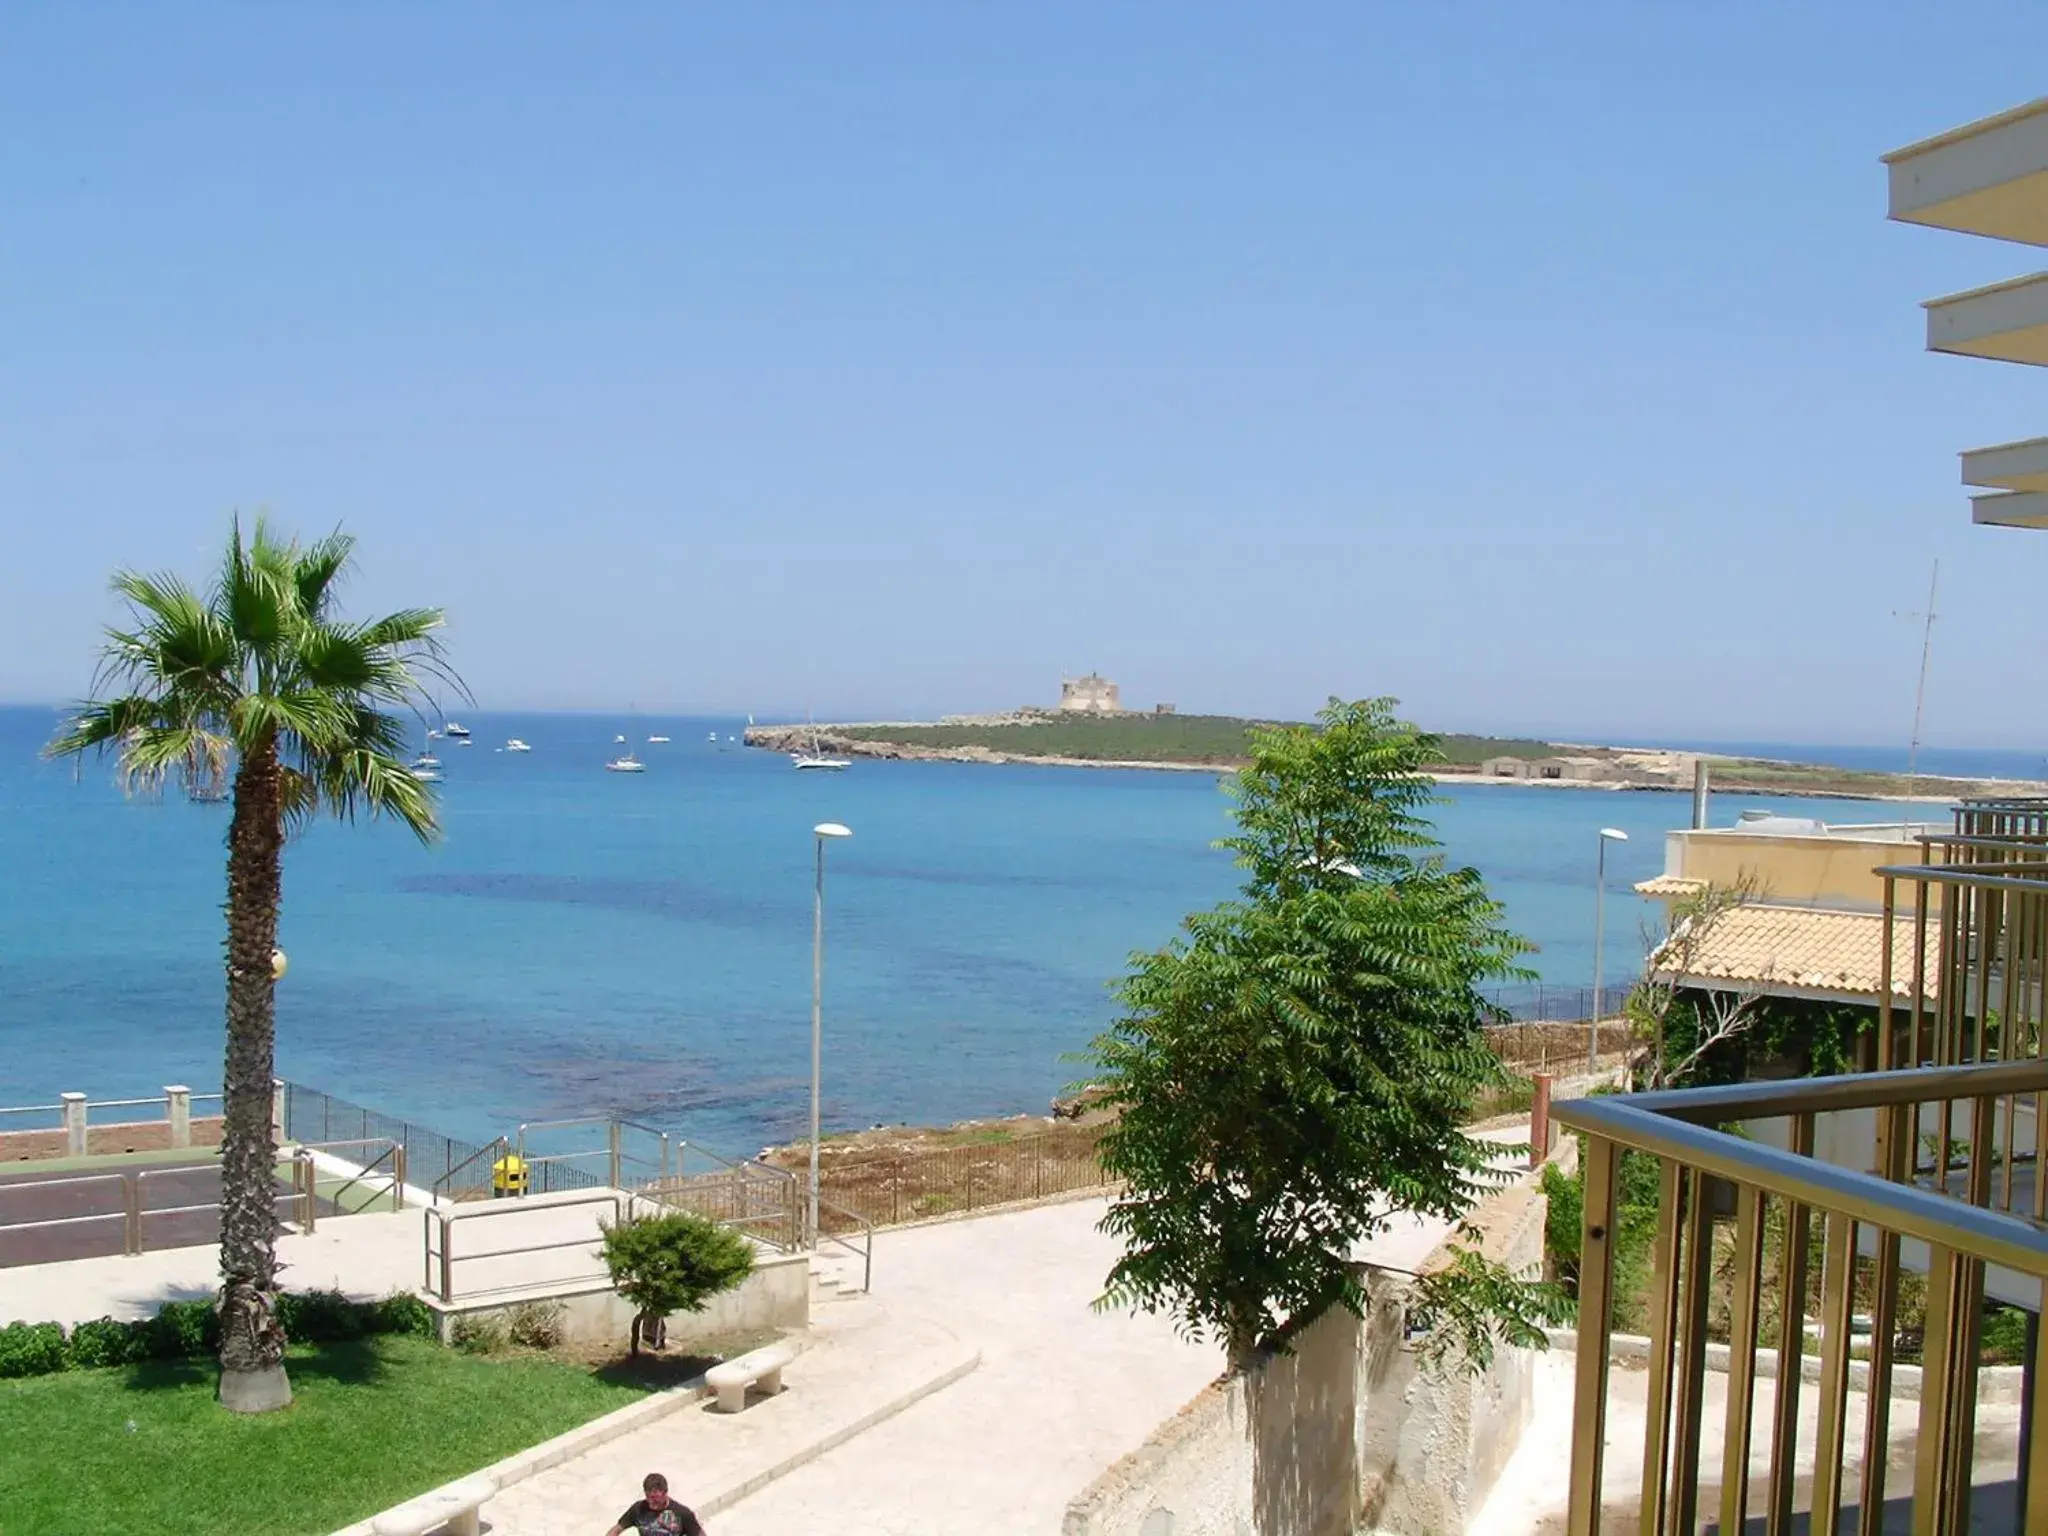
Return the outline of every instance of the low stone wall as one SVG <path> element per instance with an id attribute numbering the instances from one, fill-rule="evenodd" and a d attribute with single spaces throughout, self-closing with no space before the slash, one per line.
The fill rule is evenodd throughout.
<path id="1" fill-rule="evenodd" d="M 86 1150 L 89 1156 L 169 1150 L 175 1145 L 169 1120 L 87 1125 Z M 66 1130 L 60 1126 L 43 1129 L 0 1132 L 0 1162 L 64 1158 L 69 1154 Z M 190 1121 L 190 1146 L 205 1148 L 220 1145 L 223 1122 L 221 1116 L 193 1116 Z"/>
<path id="2" fill-rule="evenodd" d="M 769 1254 L 758 1257 L 754 1271 L 738 1288 L 713 1298 L 701 1312 L 676 1314 L 668 1321 L 669 1346 L 687 1346 L 741 1334 L 808 1327 L 811 1273 L 807 1254 Z M 435 1313 L 440 1339 L 447 1344 L 459 1319 L 486 1317 L 506 1318 L 520 1304 L 560 1304 L 564 1337 L 581 1342 L 614 1344 L 628 1339 L 635 1310 L 602 1280 L 570 1282 L 557 1289 L 526 1288 L 514 1294 L 482 1294 L 444 1302 L 430 1294 L 422 1298 Z"/>
<path id="3" fill-rule="evenodd" d="M 1062 1536 L 1347 1536 L 1367 1530 L 1426 1536 L 1463 1530 L 1486 1498 L 1534 1412 L 1532 1353 L 1501 1348 L 1486 1372 L 1434 1371 L 1406 1341 L 1411 1277 L 1367 1267 L 1361 1276 L 1368 1299 L 1363 1321 L 1335 1307 L 1294 1337 L 1290 1353 L 1265 1355 L 1253 1368 L 1213 1383 L 1068 1504 Z M 1477 1207 L 1471 1217 L 1487 1256 L 1529 1279 L 1541 1275 L 1546 1204 L 1533 1170 Z M 1424 1268 L 1448 1262 L 1449 1249 L 1440 1247 Z"/>

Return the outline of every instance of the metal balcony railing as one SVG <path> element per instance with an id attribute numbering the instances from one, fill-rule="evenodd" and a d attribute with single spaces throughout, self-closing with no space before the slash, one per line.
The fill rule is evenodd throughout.
<path id="1" fill-rule="evenodd" d="M 1569 1532 L 1578 1536 L 1601 1531 L 1621 1163 L 1630 1153 L 1655 1159 L 1658 1195 L 1647 1304 L 1650 1337 L 1639 1505 L 1629 1520 L 1648 1536 L 1753 1530 L 1870 1536 L 1902 1526 L 1920 1536 L 1971 1530 L 1982 1328 L 1987 1296 L 2029 1312 L 2012 1529 L 2048 1536 L 2048 1441 L 2032 1432 L 2047 1352 L 2039 1322 L 2048 1270 L 2048 1183 L 2040 1175 L 2040 1128 L 2048 1118 L 2048 799 L 1965 801 L 1950 833 L 1920 839 L 1920 863 L 1884 867 L 1884 947 L 1879 1002 L 1863 1074 L 1577 1100 L 1554 1109 L 1555 1119 L 1587 1139 Z M 1887 1489 L 1897 1355 L 1914 1341 L 1900 1331 L 1902 1286 L 1925 1281 L 1911 1489 Z M 1719 1426 L 1705 1422 L 1710 1311 L 1727 1344 L 1727 1403 Z M 1757 1408 L 1763 1363 L 1776 1366 L 1767 1418 Z M 1800 1411 L 1811 1365 L 1817 1364 L 1811 1414 Z"/>

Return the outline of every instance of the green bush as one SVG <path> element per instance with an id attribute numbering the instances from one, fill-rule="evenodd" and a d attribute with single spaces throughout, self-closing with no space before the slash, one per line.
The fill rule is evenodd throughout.
<path id="1" fill-rule="evenodd" d="M 37 1376 L 64 1370 L 69 1362 L 69 1350 L 62 1326 L 54 1323 L 32 1324 L 17 1322 L 0 1329 L 0 1378 Z"/>
<path id="2" fill-rule="evenodd" d="M 630 1349 L 636 1354 L 643 1341 L 658 1349 L 665 1346 L 665 1320 L 672 1312 L 701 1310 L 712 1296 L 740 1285 L 753 1270 L 754 1248 L 740 1235 L 705 1218 L 683 1211 L 665 1211 L 627 1218 L 603 1228 L 603 1255 L 617 1292 L 636 1307 Z"/>
<path id="3" fill-rule="evenodd" d="M 218 1317 L 212 1300 L 166 1302 L 153 1318 L 125 1322 L 105 1317 L 76 1324 L 67 1340 L 62 1324 L 13 1323 L 0 1330 L 0 1378 L 46 1374 L 70 1368 L 97 1369 L 143 1361 L 206 1358 L 217 1352 L 219 1339 Z M 333 1342 L 381 1334 L 434 1337 L 435 1315 L 419 1297 L 401 1292 L 374 1302 L 356 1302 L 336 1291 L 280 1294 L 276 1313 L 289 1339 L 307 1342 Z M 503 1327 L 498 1324 L 498 1341 L 491 1348 L 503 1347 Z"/>
<path id="4" fill-rule="evenodd" d="M 457 1318 L 451 1327 L 450 1341 L 454 1348 L 463 1353 L 477 1355 L 497 1353 L 507 1346 L 507 1334 L 503 1320 L 495 1314 L 472 1314 Z"/>
<path id="5" fill-rule="evenodd" d="M 336 1290 L 280 1294 L 275 1314 L 288 1339 L 301 1342 L 329 1342 L 356 1339 L 371 1331 L 375 1316 L 374 1305 L 355 1302 Z"/>
<path id="6" fill-rule="evenodd" d="M 217 1352 L 219 1331 L 217 1314 L 212 1300 L 165 1303 L 155 1317 L 135 1325 L 143 1342 L 137 1358 L 174 1359 L 203 1357 Z"/>
<path id="7" fill-rule="evenodd" d="M 530 1302 L 517 1305 L 509 1312 L 509 1336 L 512 1343 L 522 1347 L 542 1350 L 553 1349 L 561 1343 L 564 1335 L 563 1322 L 564 1308 L 558 1302 Z"/>
<path id="8" fill-rule="evenodd" d="M 371 1322 L 366 1331 L 371 1333 L 431 1338 L 436 1335 L 436 1321 L 432 1309 L 417 1296 L 407 1293 L 396 1293 L 371 1304 Z"/>
<path id="9" fill-rule="evenodd" d="M 1981 1331 L 1981 1358 L 1985 1363 L 2018 1365 L 2026 1363 L 2026 1343 L 2028 1314 L 2021 1309 L 1993 1304 L 1986 1308 Z"/>
<path id="10" fill-rule="evenodd" d="M 70 1335 L 70 1365 L 77 1369 L 90 1369 L 123 1365 L 140 1358 L 144 1341 L 136 1324 L 104 1317 L 75 1325 Z"/>

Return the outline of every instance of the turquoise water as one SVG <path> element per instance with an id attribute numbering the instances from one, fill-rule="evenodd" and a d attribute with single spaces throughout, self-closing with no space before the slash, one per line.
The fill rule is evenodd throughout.
<path id="1" fill-rule="evenodd" d="M 816 821 L 846 821 L 856 835 L 829 850 L 825 1117 L 837 1127 L 1038 1110 L 1080 1070 L 1063 1059 L 1112 1017 L 1107 987 L 1131 950 L 1164 942 L 1183 913 L 1229 894 L 1236 871 L 1209 844 L 1226 830 L 1226 802 L 1211 775 L 863 761 L 843 775 L 798 774 L 781 757 L 705 740 L 739 732 L 739 722 L 559 715 L 473 717 L 474 747 L 441 744 L 446 840 L 426 849 L 389 825 L 316 826 L 287 853 L 282 941 L 292 965 L 279 993 L 280 1073 L 460 1136 L 482 1136 L 527 1119 L 613 1111 L 661 1119 L 710 1146 L 746 1150 L 797 1131 L 807 1106 L 812 835 Z M 10 709 L 0 718 L 0 1104 L 47 1101 L 73 1087 L 103 1098 L 153 1092 L 163 1083 L 218 1084 L 224 806 L 123 800 L 105 764 L 74 769 L 36 759 L 56 719 L 49 710 Z M 1661 832 L 1688 819 L 1687 796 L 1484 786 L 1450 796 L 1439 825 L 1453 855 L 1482 869 L 1519 929 L 1542 945 L 1530 962 L 1549 982 L 1590 982 L 1594 849 L 1603 824 L 1631 833 L 1609 856 L 1607 971 L 1617 980 L 1634 969 L 1650 908 L 1626 888 L 1662 866 Z M 1803 800 L 1785 808 L 1842 822 L 1896 817 L 1895 807 Z M 605 774 L 615 731 L 631 729 L 647 773 Z M 1778 801 L 1720 801 L 1716 820 Z M 533 744 L 530 755 L 493 750 L 514 734 Z"/>

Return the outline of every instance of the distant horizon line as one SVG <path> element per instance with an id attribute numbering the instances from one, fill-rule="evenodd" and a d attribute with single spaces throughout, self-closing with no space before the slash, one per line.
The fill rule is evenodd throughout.
<path id="1" fill-rule="evenodd" d="M 1680 733 L 1641 733 L 1562 730 L 1546 734 L 1525 730 L 1457 728 L 1433 725 L 1424 727 L 1434 734 L 1474 736 L 1494 739 L 1670 750 L 1710 750 L 1777 746 L 1865 751 L 1897 751 L 1903 756 L 1908 749 L 1905 743 L 1889 741 L 1794 740 L 1765 734 L 1746 739 L 1733 737 L 1682 737 Z M 629 717 L 728 722 L 745 718 L 765 725 L 803 724 L 810 714 L 789 710 L 708 710 L 703 706 L 508 706 L 504 707 L 466 707 L 440 715 L 443 720 L 469 715 L 486 719 L 494 716 Z M 2048 745 L 2008 745 L 1923 741 L 1921 751 L 2040 753 L 2048 757 Z M 888 723 L 937 723 L 940 715 L 1010 713 L 1006 711 L 947 710 L 932 714 L 913 712 L 870 714 L 870 720 Z M 0 710 L 61 712 L 70 706 L 62 701 L 0 700 Z M 1301 723 L 1278 714 L 1267 716 L 1237 715 L 1232 718 L 1273 720 L 1277 723 Z M 820 723 L 862 723 L 826 715 Z M 1193 717 L 1206 712 L 1190 710 L 1181 712 Z"/>

